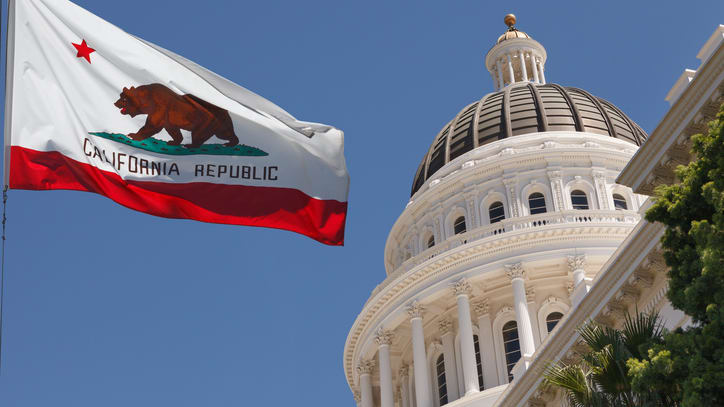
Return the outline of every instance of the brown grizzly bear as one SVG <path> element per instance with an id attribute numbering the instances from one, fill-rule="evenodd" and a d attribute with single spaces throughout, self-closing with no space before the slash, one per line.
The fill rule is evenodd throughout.
<path id="1" fill-rule="evenodd" d="M 218 107 L 190 94 L 180 95 L 162 84 L 155 83 L 136 87 L 124 88 L 114 105 L 120 109 L 120 113 L 134 117 L 140 114 L 148 115 L 146 122 L 136 133 L 131 133 L 127 136 L 134 140 L 144 140 L 156 134 L 165 129 L 172 138 L 168 145 L 179 145 L 183 139 L 180 129 L 191 131 L 192 142 L 184 147 L 195 148 L 200 146 L 214 135 L 221 139 L 227 141 L 224 146 L 233 146 L 238 144 L 239 140 L 234 131 L 232 122 L 227 110 Z"/>

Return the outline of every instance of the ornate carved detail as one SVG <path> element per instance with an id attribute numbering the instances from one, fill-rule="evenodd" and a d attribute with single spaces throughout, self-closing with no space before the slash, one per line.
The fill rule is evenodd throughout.
<path id="1" fill-rule="evenodd" d="M 372 359 L 368 359 L 370 360 L 360 360 L 357 366 L 357 373 L 361 375 L 366 374 L 371 374 L 375 366 L 376 365 L 374 360 Z"/>
<path id="2" fill-rule="evenodd" d="M 567 257 L 569 270 L 570 272 L 574 272 L 577 270 L 583 270 L 585 267 L 586 262 L 586 258 L 585 253 L 584 255 L 568 256 Z"/>
<path id="3" fill-rule="evenodd" d="M 544 301 L 544 305 L 552 304 L 555 303 L 562 302 L 560 299 L 552 295 L 549 295 Z"/>
<path id="4" fill-rule="evenodd" d="M 480 316 L 484 315 L 489 313 L 489 304 L 488 299 L 482 299 L 482 300 L 475 302 L 473 305 L 474 310 L 477 315 Z"/>
<path id="5" fill-rule="evenodd" d="M 512 280 L 518 278 L 524 278 L 525 274 L 525 272 L 522 266 L 522 263 L 518 262 L 520 263 L 509 264 L 504 266 L 507 276 Z"/>
<path id="6" fill-rule="evenodd" d="M 438 325 L 439 331 L 441 336 L 446 334 L 450 332 L 452 332 L 453 326 L 453 321 L 447 318 L 446 318 L 439 320 Z"/>
<path id="7" fill-rule="evenodd" d="M 567 284 L 566 289 L 567 287 L 567 293 L 568 291 L 569 295 L 573 293 L 575 287 L 573 282 L 571 281 L 570 280 Z"/>
<path id="8" fill-rule="evenodd" d="M 514 312 L 513 308 L 509 305 L 505 305 L 497 312 L 496 317 L 496 318 L 502 315 L 509 313 L 514 313 Z"/>
<path id="9" fill-rule="evenodd" d="M 403 364 L 400 368 L 398 373 L 401 378 L 405 377 L 409 377 L 409 365 L 405 364 Z"/>
<path id="10" fill-rule="evenodd" d="M 420 304 L 418 300 L 415 300 L 409 304 L 406 309 L 408 314 L 411 318 L 421 318 L 425 310 L 425 307 L 421 304 Z"/>
<path id="11" fill-rule="evenodd" d="M 527 302 L 531 302 L 534 301 L 535 297 L 535 287 L 530 286 L 532 287 L 526 287 L 525 293 Z"/>
<path id="12" fill-rule="evenodd" d="M 468 281 L 464 278 L 461 278 L 452 284 L 451 287 L 453 291 L 454 295 L 458 296 L 459 295 L 464 295 L 468 294 L 472 291 L 472 287 Z"/>
<path id="13" fill-rule="evenodd" d="M 385 330 L 384 328 L 380 327 L 377 331 L 376 333 L 375 340 L 378 345 L 389 345 L 391 344 L 394 337 L 394 335 L 393 331 L 389 330 Z"/>
<path id="14" fill-rule="evenodd" d="M 565 208 L 562 189 L 562 171 L 548 171 L 547 174 L 551 183 L 553 194 L 554 203 L 556 210 L 561 210 Z"/>
<path id="15" fill-rule="evenodd" d="M 359 404 L 361 403 L 361 395 L 360 391 L 356 390 L 353 391 L 353 396 L 356 403 Z"/>

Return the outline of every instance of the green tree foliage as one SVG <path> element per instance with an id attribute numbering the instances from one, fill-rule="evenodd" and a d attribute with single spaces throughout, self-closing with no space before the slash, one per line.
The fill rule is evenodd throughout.
<path id="1" fill-rule="evenodd" d="M 582 354 L 579 362 L 571 364 L 560 363 L 549 366 L 544 374 L 546 384 L 562 389 L 569 404 L 574 407 L 598 407 L 655 405 L 654 400 L 671 400 L 666 394 L 655 389 L 640 391 L 633 388 L 631 378 L 628 374 L 627 360 L 632 359 L 643 359 L 648 349 L 663 343 L 663 333 L 657 314 L 638 314 L 632 317 L 627 316 L 620 331 L 591 321 L 579 328 L 578 332 L 590 351 Z"/>
<path id="2" fill-rule="evenodd" d="M 724 108 L 723 104 L 715 121 L 709 123 L 709 133 L 692 136 L 692 152 L 697 158 L 686 166 L 679 166 L 675 173 L 681 182 L 675 185 L 657 187 L 656 202 L 647 212 L 646 219 L 651 222 L 662 222 L 666 227 L 662 242 L 666 264 L 670 267 L 668 297 L 673 305 L 692 317 L 693 326 L 686 329 L 680 329 L 667 335 L 663 344 L 651 347 L 647 353 L 630 361 L 629 365 L 634 391 L 649 388 L 680 388 L 681 406 L 724 406 Z"/>

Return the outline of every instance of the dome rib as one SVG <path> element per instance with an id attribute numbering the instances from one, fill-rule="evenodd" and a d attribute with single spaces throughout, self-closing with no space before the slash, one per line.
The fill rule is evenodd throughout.
<path id="1" fill-rule="evenodd" d="M 507 138 L 536 132 L 559 131 L 586 132 L 609 136 L 629 142 L 635 145 L 640 145 L 648 138 L 645 132 L 619 109 L 608 101 L 596 97 L 581 89 L 553 84 L 526 83 L 507 87 L 503 90 L 485 95 L 481 100 L 468 105 L 459 112 L 436 136 L 416 172 L 413 181 L 411 195 L 415 194 L 435 173 L 451 161 L 464 154 L 483 145 Z"/>
<path id="2" fill-rule="evenodd" d="M 532 84 L 528 84 L 528 88 L 529 88 L 534 98 L 536 107 L 537 116 L 539 120 L 540 131 L 544 132 L 548 131 L 548 122 L 545 109 L 540 94 L 537 89 L 537 87 Z"/>
<path id="3" fill-rule="evenodd" d="M 512 132 L 512 128 L 510 112 L 510 99 L 511 87 L 506 87 L 503 92 L 503 100 L 501 108 L 501 115 L 504 119 L 502 123 L 504 134 L 503 138 L 508 138 L 513 136 Z"/>
<path id="4" fill-rule="evenodd" d="M 550 86 L 558 90 L 563 97 L 566 101 L 571 109 L 573 116 L 575 131 L 580 132 L 584 132 L 583 120 L 578 109 L 576 105 L 566 90 L 562 86 L 555 84 L 550 84 Z"/>
<path id="5" fill-rule="evenodd" d="M 588 92 L 582 89 L 578 88 L 572 88 L 579 92 L 588 98 L 599 110 L 602 114 L 611 136 L 618 139 L 618 135 L 615 128 L 613 125 L 611 118 L 606 110 L 599 101 L 598 99 Z"/>

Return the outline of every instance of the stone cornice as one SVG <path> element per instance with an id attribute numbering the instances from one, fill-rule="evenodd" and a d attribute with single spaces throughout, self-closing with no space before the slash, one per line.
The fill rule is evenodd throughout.
<path id="1" fill-rule="evenodd" d="M 657 166 L 666 167 L 667 153 L 673 148 L 677 148 L 677 144 L 685 143 L 692 134 L 702 130 L 706 130 L 705 123 L 714 118 L 722 99 L 722 93 L 724 89 L 724 46 L 720 46 L 718 50 L 698 69 L 694 78 L 662 119 L 646 141 L 617 178 L 618 183 L 632 187 L 636 193 L 651 194 L 652 188 L 656 183 L 668 183 L 672 179 L 665 174 L 660 174 L 657 179 L 654 173 Z M 694 125 L 690 131 L 686 129 Z M 647 182 L 653 185 L 646 186 Z M 716 109 L 711 109 L 710 104 Z M 683 139 L 678 138 L 683 135 Z"/>

